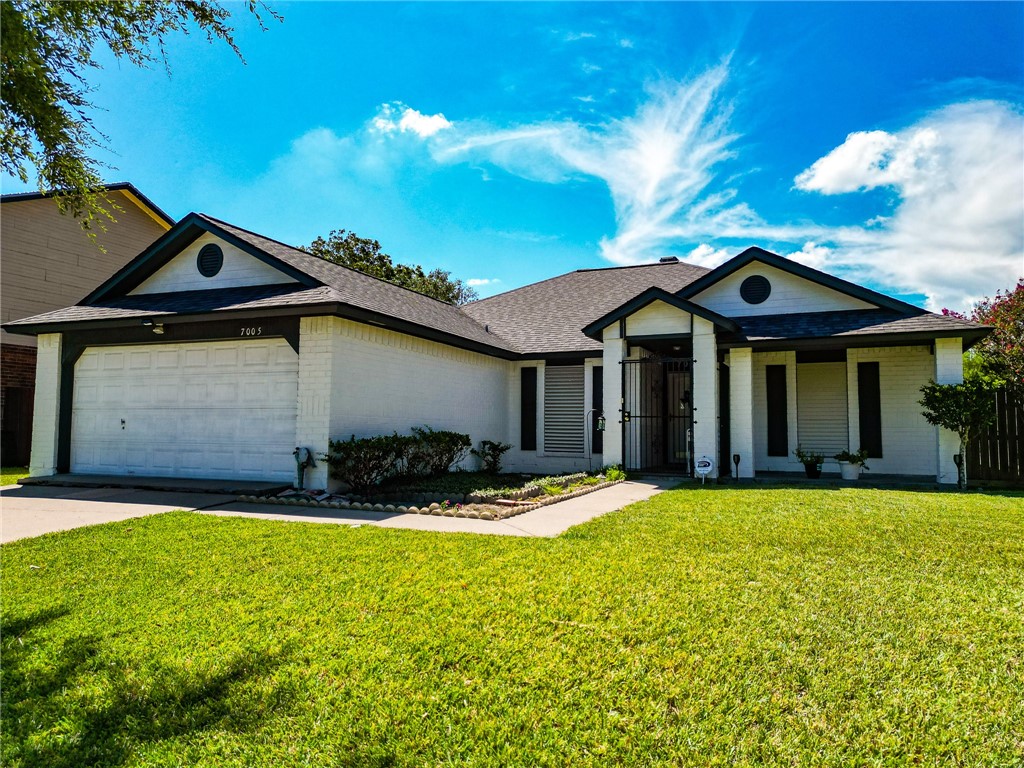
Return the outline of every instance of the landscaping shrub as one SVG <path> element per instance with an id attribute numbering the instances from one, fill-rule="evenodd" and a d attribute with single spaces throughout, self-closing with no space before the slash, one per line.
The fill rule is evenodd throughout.
<path id="1" fill-rule="evenodd" d="M 501 472 L 501 460 L 504 453 L 511 449 L 512 445 L 488 440 L 481 440 L 480 449 L 472 449 L 470 453 L 481 460 L 482 464 L 482 471 L 491 474 L 497 474 Z"/>
<path id="2" fill-rule="evenodd" d="M 345 441 L 329 441 L 329 453 L 324 457 L 330 469 L 330 477 L 345 483 L 355 492 L 364 493 L 405 470 L 408 455 L 417 438 L 395 434 L 356 439 L 354 435 Z"/>
<path id="3" fill-rule="evenodd" d="M 428 426 L 412 428 L 413 438 L 406 460 L 406 470 L 408 475 L 434 477 L 446 473 L 454 465 L 465 459 L 472 444 L 469 435 L 450 431 L 434 430 Z"/>

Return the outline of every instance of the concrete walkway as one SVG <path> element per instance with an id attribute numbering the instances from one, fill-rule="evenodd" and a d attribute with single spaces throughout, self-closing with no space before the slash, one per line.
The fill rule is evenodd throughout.
<path id="1" fill-rule="evenodd" d="M 401 514 L 348 510 L 316 509 L 234 502 L 200 510 L 205 514 L 274 520 L 359 525 L 440 532 L 533 537 L 554 537 L 575 526 L 638 501 L 646 499 L 680 483 L 680 478 L 660 478 L 648 480 L 629 481 L 582 496 L 547 506 L 501 521 L 409 514 Z"/>
<path id="2" fill-rule="evenodd" d="M 233 495 L 200 493 L 168 492 L 115 488 L 88 488 L 57 486 L 26 486 L 14 485 L 0 488 L 0 543 L 6 543 L 20 539 L 97 524 L 118 521 L 180 509 L 195 510 L 232 501 Z"/>
<path id="3" fill-rule="evenodd" d="M 531 537 L 554 537 L 575 526 L 634 502 L 644 500 L 679 483 L 679 478 L 659 478 L 655 480 L 629 481 L 579 497 L 543 507 L 503 521 L 489 521 L 450 517 L 297 507 L 238 502 L 233 495 L 117 488 L 89 488 L 58 486 L 7 486 L 0 489 L 0 543 L 92 525 L 123 520 L 175 510 L 197 511 L 206 514 L 268 520 L 337 524 L 354 526 L 365 525 L 426 531 Z"/>

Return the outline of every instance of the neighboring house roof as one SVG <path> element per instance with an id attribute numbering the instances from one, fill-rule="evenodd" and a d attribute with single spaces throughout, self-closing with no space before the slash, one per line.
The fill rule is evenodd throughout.
<path id="1" fill-rule="evenodd" d="M 128 182 L 120 182 L 105 185 L 101 188 L 108 192 L 121 192 L 130 200 L 144 210 L 147 214 L 164 224 L 166 228 L 174 226 L 175 220 L 165 212 L 132 184 Z M 45 193 L 37 192 L 29 192 L 27 193 L 11 193 L 0 196 L 0 203 L 9 203 L 30 201 L 57 197 L 61 193 L 49 192 Z"/>
<path id="2" fill-rule="evenodd" d="M 150 316 L 178 316 L 198 321 L 227 312 L 238 318 L 247 314 L 336 315 L 508 359 L 592 356 L 601 352 L 600 332 L 605 326 L 657 300 L 713 321 L 719 328 L 721 345 L 778 348 L 807 340 L 837 344 L 883 343 L 898 334 L 906 342 L 961 335 L 968 347 L 990 331 L 986 326 L 937 315 L 795 263 L 759 248 L 751 248 L 713 271 L 674 260 L 647 265 L 580 270 L 457 307 L 342 266 L 204 214 L 191 213 L 77 305 L 6 324 L 5 329 L 37 333 L 123 324 Z M 694 303 L 690 298 L 755 259 L 871 303 L 881 308 L 728 318 Z M 293 283 L 170 293 L 130 294 L 202 234 L 209 232 L 297 280 Z"/>
<path id="3" fill-rule="evenodd" d="M 513 343 L 527 356 L 541 357 L 551 353 L 592 353 L 602 350 L 601 343 L 587 336 L 582 329 L 598 318 L 611 312 L 653 286 L 674 293 L 708 272 L 706 268 L 678 261 L 646 265 L 580 270 L 464 305 L 463 311 Z"/>
<path id="4" fill-rule="evenodd" d="M 785 314 L 739 318 L 743 328 L 738 332 L 719 337 L 719 344 L 724 347 L 751 346 L 761 349 L 792 349 L 796 342 L 813 342 L 830 346 L 846 343 L 862 346 L 876 338 L 880 343 L 891 342 L 893 334 L 900 334 L 905 341 L 925 340 L 955 336 L 965 338 L 965 349 L 989 333 L 990 327 L 913 308 L 916 312 L 910 313 L 881 309 Z"/>

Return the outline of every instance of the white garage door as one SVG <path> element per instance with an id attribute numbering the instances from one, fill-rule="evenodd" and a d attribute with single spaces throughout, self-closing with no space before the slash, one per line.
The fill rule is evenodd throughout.
<path id="1" fill-rule="evenodd" d="M 285 340 L 277 339 L 87 348 L 75 366 L 71 454 L 71 471 L 80 473 L 224 479 L 289 480 L 296 476 L 293 455 L 296 419 L 298 356 Z"/>

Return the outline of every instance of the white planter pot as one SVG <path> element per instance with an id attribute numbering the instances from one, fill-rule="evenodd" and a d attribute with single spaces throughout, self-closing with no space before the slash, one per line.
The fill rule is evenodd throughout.
<path id="1" fill-rule="evenodd" d="M 848 462 L 840 461 L 839 464 L 842 480 L 858 480 L 861 472 L 861 465 Z"/>

